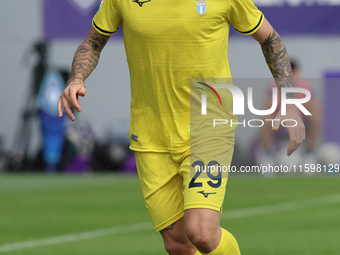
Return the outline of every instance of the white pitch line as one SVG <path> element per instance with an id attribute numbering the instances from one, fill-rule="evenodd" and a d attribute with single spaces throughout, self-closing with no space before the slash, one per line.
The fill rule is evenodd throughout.
<path id="1" fill-rule="evenodd" d="M 118 234 L 136 232 L 143 230 L 152 229 L 152 226 L 150 222 L 145 222 L 131 225 L 119 226 L 110 228 L 102 229 L 91 231 L 77 233 L 66 235 L 35 240 L 20 242 L 10 244 L 0 245 L 0 252 L 7 252 L 21 249 L 38 247 L 39 246 L 43 246 L 63 243 L 76 241 L 90 239 L 98 237 L 106 236 L 114 234 Z"/>
<path id="2" fill-rule="evenodd" d="M 291 211 L 301 209 L 317 207 L 326 205 L 330 205 L 340 203 L 340 194 L 336 194 L 338 195 L 334 195 L 317 198 L 308 199 L 296 201 L 284 202 L 282 203 L 263 206 L 227 211 L 223 216 L 222 214 L 221 219 L 231 219 L 247 217 L 255 216 L 260 215 L 280 212 Z"/>
<path id="3" fill-rule="evenodd" d="M 41 239 L 34 240 L 1 245 L 0 246 L 0 252 L 8 252 L 16 250 L 63 243 L 89 239 L 116 234 L 129 233 L 152 229 L 152 226 L 150 222 L 145 222 L 141 223 L 96 230 L 65 235 Z M 228 211 L 225 211 L 221 219 L 231 219 L 248 217 L 273 213 L 297 210 L 300 209 L 310 208 L 340 203 L 340 194 L 328 196 L 317 198 L 294 201 L 275 204 Z"/>

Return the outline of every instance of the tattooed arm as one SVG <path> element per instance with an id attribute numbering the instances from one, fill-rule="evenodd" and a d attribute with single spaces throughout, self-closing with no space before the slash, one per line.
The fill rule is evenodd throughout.
<path id="1" fill-rule="evenodd" d="M 58 109 L 59 117 L 63 116 L 62 108 L 64 108 L 66 113 L 74 122 L 75 118 L 70 108 L 71 107 L 75 108 L 79 112 L 82 110 L 78 102 L 78 96 L 85 96 L 87 90 L 84 84 L 85 79 L 91 74 L 98 64 L 101 52 L 109 39 L 109 36 L 104 36 L 100 34 L 92 27 L 86 39 L 81 43 L 76 52 L 73 61 L 72 66 L 72 70 L 71 75 L 66 88 L 63 93 L 60 97 L 58 104 Z"/>
<path id="2" fill-rule="evenodd" d="M 278 33 L 273 28 L 265 18 L 263 25 L 253 36 L 261 45 L 262 50 L 268 66 L 275 80 L 281 94 L 281 89 L 285 87 L 293 87 L 291 66 L 288 54 L 284 43 Z M 292 154 L 302 143 L 305 139 L 305 128 L 298 111 L 297 106 L 289 104 L 287 107 L 287 112 L 285 116 L 281 116 L 281 110 L 275 118 L 281 121 L 274 121 L 273 130 L 278 130 L 282 120 L 287 119 L 294 119 L 298 124 L 294 127 L 286 127 L 289 133 L 290 141 L 287 152 L 288 156 Z M 288 93 L 286 98 L 295 98 L 295 93 Z M 295 121 L 290 123 L 286 122 L 286 125 L 295 125 Z"/>
<path id="3" fill-rule="evenodd" d="M 285 45 L 278 33 L 273 29 L 272 32 L 265 41 L 261 44 L 262 50 L 269 68 L 276 82 L 281 94 L 281 88 L 286 87 L 293 87 L 291 64 L 288 55 Z M 287 95 L 287 98 L 295 98 L 295 93 L 291 93 Z"/>

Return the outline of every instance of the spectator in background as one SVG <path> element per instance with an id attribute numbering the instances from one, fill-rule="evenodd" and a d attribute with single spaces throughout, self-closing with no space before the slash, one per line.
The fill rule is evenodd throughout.
<path id="1" fill-rule="evenodd" d="M 297 62 L 291 60 L 291 64 L 293 83 L 294 87 L 304 88 L 310 91 L 312 95 L 311 100 L 304 105 L 309 112 L 311 112 L 312 116 L 304 116 L 302 113 L 304 123 L 306 128 L 306 141 L 305 146 L 300 149 L 298 153 L 289 159 L 288 163 L 284 147 L 289 141 L 289 135 L 285 128 L 281 125 L 278 131 L 273 131 L 271 122 L 264 121 L 265 125 L 260 130 L 260 140 L 255 147 L 255 160 L 257 165 L 264 164 L 298 164 L 302 163 L 302 154 L 305 154 L 303 158 L 304 162 L 312 163 L 316 163 L 316 159 L 315 154 L 317 147 L 319 141 L 322 121 L 321 117 L 322 111 L 322 106 L 320 101 L 314 95 L 311 83 L 308 80 L 301 78 L 299 66 Z M 277 85 L 273 82 L 265 100 L 263 109 L 269 109 L 272 105 L 272 89 Z M 268 119 L 274 119 L 280 109 L 280 97 L 278 100 L 278 107 L 274 113 L 263 117 L 263 120 Z M 305 95 L 296 92 L 296 98 L 303 98 Z"/>

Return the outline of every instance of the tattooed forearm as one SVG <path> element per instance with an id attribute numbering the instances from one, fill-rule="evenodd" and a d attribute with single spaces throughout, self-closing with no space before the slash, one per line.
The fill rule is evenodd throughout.
<path id="1" fill-rule="evenodd" d="M 93 48 L 93 50 L 100 53 L 106 44 L 108 40 L 108 38 L 106 37 L 100 36 L 96 33 L 91 30 L 87 39 L 87 43 Z"/>
<path id="2" fill-rule="evenodd" d="M 108 40 L 110 38 L 99 34 L 92 28 L 89 34 L 85 40 L 78 48 L 75 54 L 72 65 L 72 70 L 70 78 L 68 84 L 75 79 L 79 79 L 83 81 L 91 74 L 96 67 L 99 61 L 101 51 L 102 51 Z"/>
<path id="3" fill-rule="evenodd" d="M 278 33 L 274 30 L 269 36 L 265 42 L 261 44 L 262 50 L 269 68 L 276 82 L 280 92 L 281 92 L 281 88 L 286 87 L 293 87 L 293 83 L 292 76 L 291 66 L 288 54 L 284 43 Z M 295 93 L 288 93 L 286 98 L 295 98 Z"/>
<path id="4" fill-rule="evenodd" d="M 72 70 L 70 80 L 79 79 L 83 80 L 83 81 L 90 75 L 97 65 L 99 60 L 99 53 L 91 51 L 90 49 L 86 48 L 87 46 L 82 43 L 77 50 L 74 57 L 72 66 Z"/>

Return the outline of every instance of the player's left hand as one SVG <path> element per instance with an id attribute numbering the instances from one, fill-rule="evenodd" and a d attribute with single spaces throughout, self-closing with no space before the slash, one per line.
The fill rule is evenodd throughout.
<path id="1" fill-rule="evenodd" d="M 272 130 L 276 132 L 279 128 L 282 121 L 286 119 L 287 120 L 289 119 L 294 120 L 298 123 L 295 127 L 294 125 L 297 124 L 293 121 L 285 121 L 285 125 L 289 126 L 293 126 L 291 127 L 287 127 L 287 130 L 289 134 L 289 138 L 290 140 L 287 151 L 287 155 L 290 156 L 295 150 L 299 148 L 299 147 L 305 139 L 305 127 L 303 123 L 297 108 L 295 105 L 287 105 L 287 111 L 285 116 L 281 115 L 281 109 L 278 113 L 275 118 L 277 120 L 281 120 L 279 121 L 275 121 L 274 120 Z"/>

